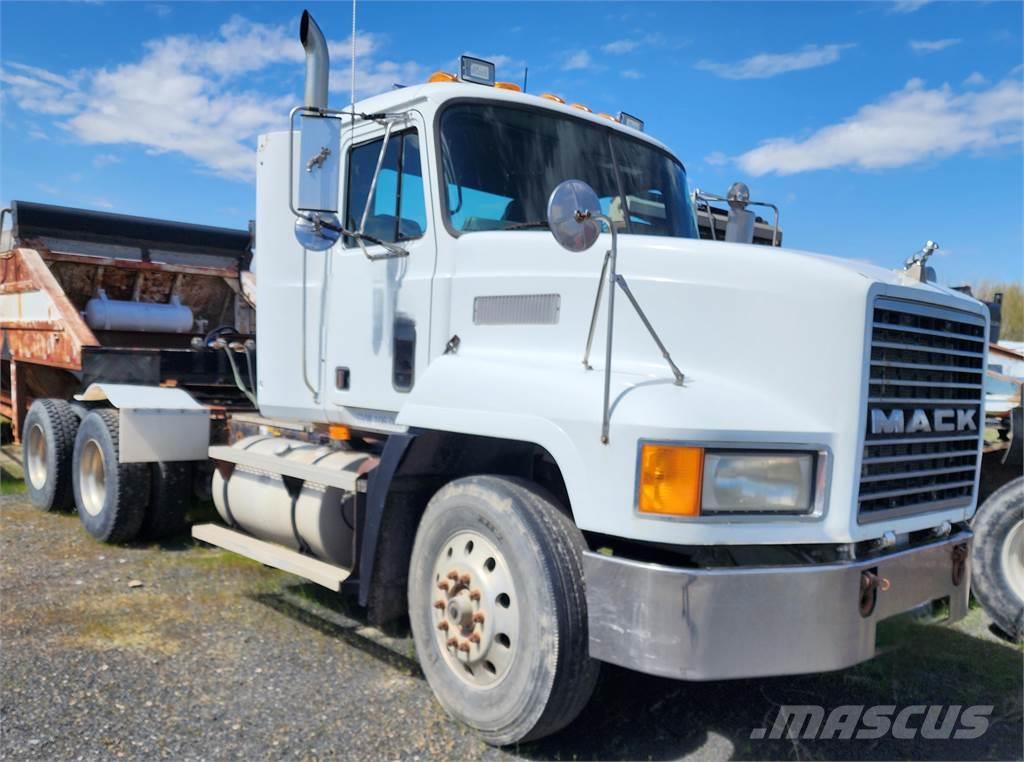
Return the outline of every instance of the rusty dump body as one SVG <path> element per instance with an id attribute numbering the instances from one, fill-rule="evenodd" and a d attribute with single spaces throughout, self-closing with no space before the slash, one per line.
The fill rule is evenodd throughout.
<path id="1" fill-rule="evenodd" d="M 12 420 L 15 438 L 31 400 L 41 397 L 67 398 L 96 381 L 184 387 L 200 401 L 219 409 L 249 409 L 252 405 L 237 388 L 225 350 L 210 346 L 216 337 L 232 342 L 255 338 L 255 311 L 243 292 L 241 275 L 249 269 L 252 257 L 250 232 L 17 201 L 9 209 L 12 224 L 0 243 L 0 413 Z M 102 291 L 108 299 L 145 305 L 179 302 L 193 312 L 192 329 L 175 334 L 142 328 L 138 330 L 92 330 L 83 315 L 87 304 Z M 239 369 L 245 383 L 251 387 L 245 361 Z"/>

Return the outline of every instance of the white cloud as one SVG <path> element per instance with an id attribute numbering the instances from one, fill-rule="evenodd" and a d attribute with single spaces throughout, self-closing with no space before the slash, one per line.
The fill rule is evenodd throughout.
<path id="1" fill-rule="evenodd" d="M 148 154 L 179 153 L 222 176 L 249 181 L 255 172 L 255 138 L 259 133 L 286 126 L 288 110 L 298 101 L 292 89 L 301 76 L 304 52 L 293 31 L 296 25 L 270 26 L 234 16 L 212 36 L 173 35 L 147 42 L 140 60 L 65 76 L 22 64 L 5 62 L 0 77 L 6 91 L 21 109 L 64 118 L 57 124 L 84 143 L 99 145 L 139 144 Z M 357 97 L 390 89 L 394 82 L 420 81 L 424 69 L 415 63 L 376 60 L 380 39 L 370 33 L 356 36 L 357 65 Z M 333 72 L 332 91 L 348 94 L 350 81 L 347 66 Z M 347 61 L 352 40 L 329 42 L 336 61 Z M 253 89 L 252 81 L 291 82 L 275 94 Z M 273 67 L 292 75 L 280 77 L 253 77 Z M 110 154 L 100 154 L 94 161 L 100 166 Z"/>
<path id="2" fill-rule="evenodd" d="M 633 39 L 621 39 L 613 41 L 601 46 L 601 50 L 606 53 L 616 55 L 628 53 L 640 46 L 640 41 Z"/>
<path id="3" fill-rule="evenodd" d="M 563 63 L 562 69 L 568 71 L 585 69 L 590 67 L 592 62 L 590 54 L 584 50 L 580 50 L 568 56 Z"/>
<path id="4" fill-rule="evenodd" d="M 896 0 L 890 7 L 890 11 L 894 13 L 905 14 L 913 13 L 932 2 L 932 0 Z"/>
<path id="5" fill-rule="evenodd" d="M 761 53 L 733 63 L 723 63 L 706 60 L 698 61 L 696 68 L 711 72 L 722 78 L 739 80 L 768 78 L 789 72 L 814 68 L 834 63 L 839 60 L 842 50 L 851 47 L 851 44 L 829 44 L 827 45 L 808 45 L 800 50 L 786 53 Z"/>
<path id="6" fill-rule="evenodd" d="M 91 200 L 91 205 L 96 208 L 103 209 L 112 209 L 115 205 L 107 199 L 103 197 L 98 197 Z"/>
<path id="7" fill-rule="evenodd" d="M 669 44 L 667 40 L 659 33 L 653 33 L 634 38 L 623 38 L 611 41 L 601 46 L 602 52 L 612 55 L 621 55 L 629 53 L 642 47 L 663 47 Z"/>
<path id="8" fill-rule="evenodd" d="M 92 161 L 93 167 L 100 168 L 113 164 L 120 163 L 122 158 L 114 154 L 106 153 L 102 153 L 95 156 Z"/>
<path id="9" fill-rule="evenodd" d="M 5 94 L 10 96 L 21 109 L 38 113 L 54 115 L 65 115 L 75 113 L 80 107 L 83 96 L 74 82 L 49 71 L 13 62 L 4 62 L 4 68 L 0 70 L 0 80 L 5 86 L 3 90 Z"/>
<path id="10" fill-rule="evenodd" d="M 979 72 L 975 71 L 964 80 L 963 84 L 967 86 L 974 87 L 983 86 L 988 84 L 989 80 Z"/>
<path id="11" fill-rule="evenodd" d="M 621 71 L 621 75 L 623 78 L 635 80 L 643 78 L 644 74 L 639 71 L 634 69 L 626 69 Z"/>
<path id="12" fill-rule="evenodd" d="M 705 163 L 711 166 L 722 166 L 728 164 L 730 160 L 723 152 L 717 151 L 713 151 L 704 158 Z"/>
<path id="13" fill-rule="evenodd" d="M 1007 79 L 987 89 L 957 94 L 947 85 L 928 90 L 920 79 L 912 79 L 904 88 L 860 109 L 857 113 L 840 123 L 821 128 L 805 139 L 774 138 L 738 157 L 737 162 L 741 169 L 754 176 L 772 173 L 784 175 L 807 171 L 841 167 L 876 169 L 899 167 L 934 158 L 948 156 L 965 151 L 981 151 L 1020 142 L 1024 115 L 1024 85 L 1020 80 Z"/>
<path id="14" fill-rule="evenodd" d="M 909 47 L 916 53 L 929 53 L 938 52 L 962 42 L 959 38 L 945 38 L 932 41 L 913 40 L 908 43 Z"/>
<path id="15" fill-rule="evenodd" d="M 396 62 L 387 60 L 375 62 L 357 56 L 356 85 L 356 99 L 391 90 L 395 84 L 404 85 L 414 84 L 425 80 L 427 69 L 414 61 Z M 345 105 L 349 103 L 351 90 L 351 68 L 333 69 L 331 74 L 330 91 L 343 94 Z"/>
<path id="16" fill-rule="evenodd" d="M 68 90 L 73 90 L 77 89 L 77 84 L 74 80 L 55 74 L 44 69 L 15 62 L 8 62 L 5 65 L 15 69 L 30 77 L 55 85 Z"/>

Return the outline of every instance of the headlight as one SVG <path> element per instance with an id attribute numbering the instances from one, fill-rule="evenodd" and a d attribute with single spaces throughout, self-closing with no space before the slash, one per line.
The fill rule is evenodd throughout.
<path id="1" fill-rule="evenodd" d="M 733 451 L 666 444 L 646 443 L 641 446 L 638 480 L 638 512 L 680 517 L 692 517 L 737 514 L 810 514 L 815 506 L 815 474 L 819 455 L 813 452 L 783 450 Z"/>
<path id="2" fill-rule="evenodd" d="M 797 514 L 810 512 L 812 505 L 814 458 L 812 453 L 746 453 L 706 452 L 704 459 L 704 474 L 701 505 L 701 512 L 705 514 L 740 512 L 792 513 Z"/>

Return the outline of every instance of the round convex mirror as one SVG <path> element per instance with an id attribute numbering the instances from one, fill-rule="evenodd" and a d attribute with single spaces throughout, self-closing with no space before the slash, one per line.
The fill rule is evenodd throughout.
<path id="1" fill-rule="evenodd" d="M 298 217 L 295 222 L 294 231 L 295 238 L 304 249 L 314 251 L 325 251 L 335 244 L 340 236 L 340 222 L 336 215 L 329 213 L 314 213 L 309 217 Z"/>
<path id="2" fill-rule="evenodd" d="M 590 215 L 580 220 L 577 216 L 577 212 L 588 212 L 592 215 L 602 214 L 598 197 L 593 189 L 581 180 L 566 180 L 558 185 L 550 196 L 547 209 L 547 215 L 550 231 L 559 244 L 568 251 L 579 252 L 587 250 L 594 244 L 601 232 L 600 223 Z"/>

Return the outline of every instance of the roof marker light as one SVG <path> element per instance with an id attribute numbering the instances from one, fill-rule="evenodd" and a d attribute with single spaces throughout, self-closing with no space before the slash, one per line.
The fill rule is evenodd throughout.
<path id="1" fill-rule="evenodd" d="M 644 130 L 644 121 L 625 112 L 620 112 L 619 115 L 618 121 L 625 126 L 643 132 Z"/>
<path id="2" fill-rule="evenodd" d="M 498 89 L 501 89 L 518 92 L 522 92 L 522 87 L 516 83 L 508 82 L 499 82 L 494 82 L 494 86 Z"/>
<path id="3" fill-rule="evenodd" d="M 596 113 L 596 116 L 612 121 L 617 121 L 615 117 L 610 114 L 604 112 Z"/>
<path id="4" fill-rule="evenodd" d="M 593 113 L 591 109 L 583 104 L 577 103 L 572 103 L 569 107 L 576 109 L 581 110 L 588 113 Z"/>
<path id="5" fill-rule="evenodd" d="M 485 60 L 463 55 L 460 59 L 460 77 L 463 81 L 482 85 L 493 86 L 495 83 L 495 64 Z"/>
<path id="6" fill-rule="evenodd" d="M 437 71 L 430 75 L 427 81 L 428 83 L 443 82 L 456 82 L 457 78 L 455 75 L 447 72 Z"/>
<path id="7" fill-rule="evenodd" d="M 539 96 L 540 98 L 550 100 L 560 104 L 565 104 L 565 100 L 559 96 L 551 93 L 544 93 Z"/>

